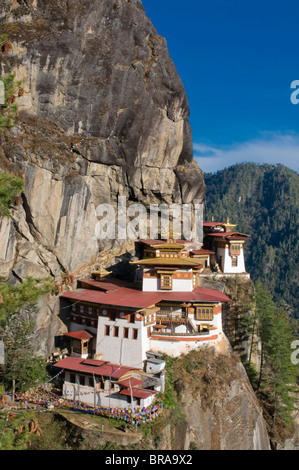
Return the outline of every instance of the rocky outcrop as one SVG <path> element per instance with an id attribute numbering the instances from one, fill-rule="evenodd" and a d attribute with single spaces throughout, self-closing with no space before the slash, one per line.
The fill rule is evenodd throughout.
<path id="1" fill-rule="evenodd" d="M 159 449 L 188 450 L 270 450 L 270 445 L 267 430 L 261 409 L 250 384 L 244 368 L 238 357 L 233 353 L 227 338 L 223 337 L 217 348 L 206 348 L 180 359 L 171 370 L 174 378 L 174 386 L 178 394 L 179 409 L 183 415 L 176 425 L 167 424 L 159 442 Z"/>
<path id="2" fill-rule="evenodd" d="M 23 175 L 25 184 L 22 200 L 13 212 L 11 220 L 0 220 L 0 275 L 20 280 L 28 276 L 41 277 L 50 275 L 59 280 L 61 272 L 70 272 L 79 275 L 101 262 L 116 263 L 115 256 L 121 256 L 129 250 L 133 255 L 133 247 L 120 240 L 98 240 L 95 233 L 97 221 L 96 208 L 100 203 L 108 203 L 116 207 L 118 195 L 126 196 L 128 203 L 139 202 L 145 204 L 201 202 L 206 191 L 201 170 L 193 161 L 191 128 L 188 120 L 189 108 L 184 88 L 168 52 L 165 39 L 159 35 L 147 17 L 140 0 L 87 0 L 83 1 L 9 0 L 0 5 L 1 33 L 6 34 L 12 48 L 0 54 L 1 76 L 13 71 L 22 83 L 22 92 L 17 99 L 19 114 L 15 127 L 1 135 L 0 168 Z"/>

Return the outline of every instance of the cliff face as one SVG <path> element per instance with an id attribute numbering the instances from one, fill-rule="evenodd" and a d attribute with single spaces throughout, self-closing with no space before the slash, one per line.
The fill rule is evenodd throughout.
<path id="1" fill-rule="evenodd" d="M 42 278 L 50 274 L 57 281 L 61 281 L 61 272 L 70 272 L 75 277 L 89 275 L 91 270 L 102 262 L 109 266 L 129 259 L 134 253 L 134 244 L 115 240 L 99 241 L 94 234 L 97 221 L 95 210 L 100 203 L 109 203 L 116 207 L 118 195 L 128 196 L 128 204 L 136 201 L 144 204 L 201 203 L 206 191 L 202 173 L 193 160 L 191 128 L 188 120 L 189 110 L 185 90 L 168 53 L 165 39 L 160 36 L 147 18 L 140 0 L 53 0 L 8 0 L 0 4 L 1 33 L 6 34 L 13 48 L 0 54 L 1 76 L 14 71 L 24 90 L 17 100 L 19 115 L 15 127 L 0 135 L 0 168 L 24 176 L 24 191 L 9 219 L 0 219 L 0 275 L 19 281 L 29 276 Z M 188 449 L 194 441 L 199 448 L 267 448 L 267 440 L 262 419 L 253 394 L 239 367 L 231 363 L 232 378 L 227 377 L 214 389 L 215 399 L 209 406 L 201 394 L 196 395 L 189 376 L 183 390 L 183 412 L 189 418 L 174 431 L 165 427 L 160 448 Z M 57 296 L 40 300 L 35 339 L 37 352 L 46 356 L 53 350 L 55 336 L 65 332 L 65 324 L 59 319 Z"/>
<path id="2" fill-rule="evenodd" d="M 174 389 L 176 390 L 180 404 L 180 409 L 184 416 L 176 426 L 169 425 L 165 428 L 163 439 L 160 444 L 161 448 L 172 448 L 176 450 L 184 449 L 213 450 L 270 450 L 267 431 L 260 407 L 250 384 L 244 368 L 238 357 L 233 352 L 227 339 L 224 335 L 217 348 L 207 348 L 180 358 L 172 369 Z"/>
<path id="3" fill-rule="evenodd" d="M 206 191 L 201 170 L 193 161 L 191 128 L 188 120 L 189 110 L 185 90 L 167 50 L 166 40 L 159 35 L 147 17 L 140 0 L 86 0 L 82 1 L 8 0 L 0 5 L 1 33 L 6 34 L 13 48 L 0 54 L 1 76 L 14 71 L 17 80 L 22 80 L 22 94 L 17 99 L 19 115 L 15 128 L 1 135 L 0 168 L 24 175 L 25 185 L 24 192 L 11 220 L 0 220 L 0 275 L 22 279 L 28 276 L 43 277 L 49 274 L 59 280 L 61 271 L 68 271 L 80 275 L 87 273 L 101 260 L 112 263 L 113 255 L 121 255 L 134 247 L 121 241 L 99 241 L 94 234 L 97 220 L 95 209 L 101 203 L 117 204 L 118 195 L 126 196 L 128 204 L 138 202 L 145 204 L 201 202 Z M 50 323 L 51 311 L 40 320 L 40 324 Z M 46 328 L 43 342 L 48 341 Z"/>
<path id="4" fill-rule="evenodd" d="M 168 54 L 165 38 L 159 36 L 147 17 L 140 1 L 119 0 L 83 1 L 10 1 L 0 6 L 1 29 L 13 46 L 9 53 L 1 55 L 1 73 L 16 72 L 16 80 L 21 80 L 24 93 L 17 101 L 20 115 L 18 126 L 6 138 L 2 138 L 2 164 L 7 157 L 9 164 L 24 172 L 26 182 L 23 204 L 26 227 L 37 243 L 45 248 L 49 262 L 31 259 L 38 272 L 59 266 L 72 271 L 91 259 L 100 249 L 94 234 L 96 219 L 94 211 L 98 204 L 105 202 L 115 204 L 118 195 L 127 196 L 129 201 L 136 201 L 145 203 L 200 202 L 205 192 L 202 172 L 192 159 L 192 136 L 188 119 L 189 109 L 184 87 Z M 15 265 L 15 250 L 13 228 L 5 226 L 5 234 L 9 233 L 10 243 L 4 259 L 10 269 L 13 261 L 16 274 L 22 278 L 30 270 L 25 267 L 26 256 L 22 248 L 22 267 Z M 30 252 L 32 244 L 30 240 L 25 252 Z"/>

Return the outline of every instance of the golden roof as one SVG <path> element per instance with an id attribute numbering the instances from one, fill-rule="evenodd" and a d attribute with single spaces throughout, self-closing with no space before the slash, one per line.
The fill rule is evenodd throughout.
<path id="1" fill-rule="evenodd" d="M 149 245 L 152 247 L 158 250 L 169 249 L 171 249 L 179 251 L 183 250 L 184 246 L 184 245 L 173 242 L 166 242 L 166 243 L 155 245 Z"/>
<path id="2" fill-rule="evenodd" d="M 165 258 L 160 257 L 156 258 L 148 258 L 139 260 L 131 263 L 132 264 L 146 265 L 153 266 L 174 266 L 172 265 L 179 266 L 199 266 L 199 263 L 200 264 L 198 260 L 193 258 Z"/>

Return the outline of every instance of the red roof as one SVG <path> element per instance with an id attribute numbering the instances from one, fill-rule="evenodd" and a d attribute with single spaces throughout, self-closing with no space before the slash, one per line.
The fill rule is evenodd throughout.
<path id="1" fill-rule="evenodd" d="M 84 288 L 88 288 L 103 291 L 111 291 L 116 289 L 120 287 L 128 287 L 132 284 L 127 281 L 125 281 L 113 278 L 108 278 L 107 281 L 97 281 L 93 279 L 81 279 L 78 281 Z"/>
<path id="2" fill-rule="evenodd" d="M 201 248 L 201 249 L 196 250 L 192 250 L 191 253 L 192 254 L 215 254 L 215 252 L 213 251 Z"/>
<path id="3" fill-rule="evenodd" d="M 131 396 L 131 395 L 135 398 L 139 398 L 143 399 L 148 397 L 152 395 L 157 393 L 158 392 L 154 390 L 142 389 L 136 389 L 132 388 L 132 394 L 130 389 L 124 389 L 119 392 L 122 395 Z"/>
<path id="4" fill-rule="evenodd" d="M 238 232 L 228 231 L 230 232 L 211 232 L 206 235 L 208 236 L 215 237 L 230 238 L 228 239 L 234 238 L 232 239 L 236 238 L 245 239 L 250 237 L 250 235 L 245 234 Z"/>
<path id="5" fill-rule="evenodd" d="M 216 222 L 212 221 L 214 222 L 203 222 L 203 226 L 206 227 L 214 227 L 219 225 L 223 225 L 223 222 Z"/>
<path id="6" fill-rule="evenodd" d="M 119 307 L 146 308 L 156 304 L 163 300 L 183 301 L 222 302 L 229 302 L 230 300 L 227 296 L 219 291 L 200 287 L 196 287 L 192 292 L 146 292 L 130 289 L 121 288 L 110 293 L 103 293 L 91 290 L 68 291 L 63 293 L 61 296 L 70 300 L 83 301 L 100 304 L 101 305 L 109 305 Z"/>
<path id="7" fill-rule="evenodd" d="M 231 300 L 223 293 L 219 291 L 214 290 L 200 287 L 196 287 L 192 292 L 167 292 L 163 293 L 163 300 L 188 302 L 192 301 L 205 302 L 230 302 Z"/>
<path id="8" fill-rule="evenodd" d="M 86 340 L 90 339 L 94 337 L 95 336 L 89 333 L 85 330 L 79 330 L 81 331 L 77 331 L 65 333 L 64 332 L 64 336 L 66 336 L 77 339 Z"/>
<path id="9" fill-rule="evenodd" d="M 105 292 L 98 291 L 89 289 L 85 289 L 73 291 L 67 291 L 61 294 L 61 297 L 79 301 L 85 301 L 98 304 L 116 306 L 121 307 L 144 308 L 150 307 L 159 301 L 161 297 L 161 294 L 157 292 L 145 292 L 133 289 L 123 287 L 117 288 L 116 286 L 116 290 Z"/>
<path id="10" fill-rule="evenodd" d="M 121 378 L 126 374 L 131 371 L 135 371 L 140 370 L 136 368 L 118 365 L 103 361 L 78 358 L 73 357 L 69 357 L 63 359 L 55 364 L 55 367 L 68 370 L 101 376 L 107 376 L 115 378 Z"/>
<path id="11" fill-rule="evenodd" d="M 136 387 L 138 385 L 142 384 L 142 382 L 141 380 L 134 377 L 130 377 L 130 378 L 125 379 L 118 382 L 119 385 L 122 385 L 128 388 L 131 386 L 132 387 Z"/>
<path id="12" fill-rule="evenodd" d="M 61 294 L 61 297 L 76 301 L 83 301 L 101 305 L 119 307 L 123 308 L 128 307 L 139 309 L 143 308 L 147 308 L 158 303 L 163 300 L 183 301 L 187 302 L 191 301 L 214 302 L 229 302 L 230 300 L 226 295 L 219 291 L 201 287 L 197 287 L 191 292 L 176 292 L 170 291 L 146 292 L 131 288 L 119 287 L 114 284 L 114 290 L 105 292 L 89 289 L 79 289 L 75 291 L 67 291 Z"/>

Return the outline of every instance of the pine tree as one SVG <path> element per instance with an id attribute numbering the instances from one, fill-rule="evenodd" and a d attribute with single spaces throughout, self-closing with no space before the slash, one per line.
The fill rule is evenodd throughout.
<path id="1" fill-rule="evenodd" d="M 5 357 L 5 365 L 0 367 L 0 380 L 5 386 L 5 388 L 14 391 L 24 391 L 39 381 L 43 381 L 46 376 L 46 371 L 42 358 L 35 356 L 32 341 L 32 337 L 34 329 L 34 317 L 36 313 L 35 305 L 38 299 L 42 296 L 50 292 L 53 288 L 53 284 L 50 279 L 40 280 L 36 280 L 29 278 L 22 283 L 13 286 L 3 279 L 0 284 L 0 294 L 2 298 L 0 305 L 0 339 L 4 341 Z"/>
<path id="2" fill-rule="evenodd" d="M 24 182 L 20 177 L 13 175 L 7 172 L 0 172 L 0 217 L 10 217 L 10 210 L 13 205 L 14 198 L 20 193 L 22 192 Z"/>
<path id="3" fill-rule="evenodd" d="M 267 288 L 258 281 L 255 286 L 255 316 L 252 322 L 254 326 L 261 345 L 260 350 L 260 362 L 257 380 L 255 386 L 257 394 L 261 399 L 265 408 L 272 433 L 277 434 L 279 429 L 291 427 L 293 423 L 292 414 L 294 410 L 294 399 L 292 395 L 297 378 L 298 372 L 291 360 L 291 345 L 294 339 L 294 332 L 290 322 L 290 318 L 286 312 L 276 306 Z"/>

